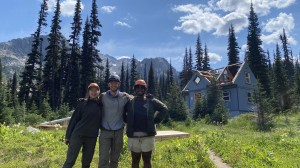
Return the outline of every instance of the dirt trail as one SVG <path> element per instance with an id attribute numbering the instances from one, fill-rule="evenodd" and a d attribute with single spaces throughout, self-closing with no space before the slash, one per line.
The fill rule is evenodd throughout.
<path id="1" fill-rule="evenodd" d="M 220 157 L 216 155 L 213 151 L 209 150 L 208 151 L 209 157 L 215 165 L 217 168 L 231 168 L 231 166 L 226 163 L 224 163 Z"/>

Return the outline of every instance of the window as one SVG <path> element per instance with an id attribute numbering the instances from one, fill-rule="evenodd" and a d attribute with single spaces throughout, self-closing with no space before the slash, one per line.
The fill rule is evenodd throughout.
<path id="1" fill-rule="evenodd" d="M 245 74 L 245 79 L 247 84 L 251 84 L 250 74 L 251 73 L 247 72 Z"/>
<path id="2" fill-rule="evenodd" d="M 197 100 L 201 98 L 201 94 L 202 93 L 198 92 L 194 94 L 194 102 L 196 105 Z"/>
<path id="3" fill-rule="evenodd" d="M 200 80 L 201 79 L 197 76 L 194 81 L 195 81 L 196 84 L 199 84 Z"/>
<path id="4" fill-rule="evenodd" d="M 247 94 L 249 104 L 250 103 L 254 102 L 252 100 L 252 95 L 249 91 Z"/>
<path id="5" fill-rule="evenodd" d="M 224 91 L 223 94 L 223 100 L 226 101 L 230 101 L 230 92 L 226 91 Z"/>

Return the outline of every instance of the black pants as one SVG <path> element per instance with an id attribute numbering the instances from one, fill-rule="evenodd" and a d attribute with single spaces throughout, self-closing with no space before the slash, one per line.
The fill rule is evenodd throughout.
<path id="1" fill-rule="evenodd" d="M 70 142 L 68 147 L 67 156 L 66 160 L 63 166 L 63 168 L 72 168 L 75 163 L 81 148 L 82 146 L 82 168 L 89 168 L 90 166 L 91 161 L 92 161 L 95 149 L 97 138 L 97 137 L 94 138 L 75 135 L 71 137 Z"/>

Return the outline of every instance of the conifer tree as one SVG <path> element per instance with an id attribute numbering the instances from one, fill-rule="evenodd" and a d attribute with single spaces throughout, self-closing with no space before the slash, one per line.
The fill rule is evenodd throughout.
<path id="1" fill-rule="evenodd" d="M 170 92 L 167 97 L 167 105 L 169 108 L 169 115 L 172 120 L 179 121 L 183 121 L 187 119 L 189 114 L 187 106 L 181 94 L 180 87 L 175 84 L 171 86 L 170 91 Z"/>
<path id="2" fill-rule="evenodd" d="M 205 116 L 206 114 L 209 115 L 210 117 L 212 116 L 215 109 L 218 103 L 223 100 L 223 94 L 220 87 L 217 82 L 218 81 L 214 78 L 213 78 L 208 86 L 207 94 L 206 99 L 207 103 L 207 110 Z"/>
<path id="3" fill-rule="evenodd" d="M 125 74 L 126 76 L 124 66 L 124 62 L 122 62 L 120 76 L 120 82 L 121 80 L 120 87 L 120 91 L 124 92 L 125 90 L 125 78 L 126 78 Z"/>
<path id="4" fill-rule="evenodd" d="M 175 83 L 173 71 L 172 64 L 170 60 L 169 71 L 169 82 L 168 80 L 169 84 L 168 82 L 169 86 L 171 86 Z"/>
<path id="5" fill-rule="evenodd" d="M 203 65 L 203 70 L 206 71 L 211 69 L 210 66 L 210 62 L 208 52 L 207 45 L 205 44 L 204 52 Z"/>
<path id="6" fill-rule="evenodd" d="M 68 88 L 66 91 L 65 99 L 69 101 L 66 103 L 68 103 L 71 109 L 75 108 L 77 103 L 77 99 L 81 96 L 82 92 L 81 87 L 81 82 L 80 63 L 81 54 L 79 42 L 80 40 L 80 34 L 82 29 L 81 26 L 82 22 L 81 15 L 81 1 L 77 0 L 75 7 L 75 11 L 71 28 L 72 30 L 69 41 L 70 41 L 70 50 L 71 48 L 69 63 L 68 62 L 69 67 L 68 71 L 69 71 L 68 75 L 67 84 Z"/>
<path id="7" fill-rule="evenodd" d="M 105 86 L 105 90 L 108 90 L 108 86 L 107 86 L 110 74 L 109 64 L 108 57 L 106 61 L 105 75 L 104 80 L 105 78 L 104 82 Z"/>
<path id="8" fill-rule="evenodd" d="M 230 65 L 235 64 L 239 62 L 239 51 L 240 47 L 238 45 L 237 40 L 235 35 L 235 31 L 233 25 L 231 25 L 230 29 L 229 27 L 228 44 L 227 51 L 229 52 L 227 53 L 228 59 L 228 65 Z M 238 67 L 236 66 L 231 66 L 229 69 L 232 75 L 235 76 L 236 72 L 237 74 Z"/>
<path id="9" fill-rule="evenodd" d="M 49 96 L 49 103 L 52 109 L 55 111 L 57 110 L 60 104 L 60 99 L 59 95 L 61 85 L 60 82 L 59 78 L 60 74 L 59 70 L 60 68 L 60 59 L 61 45 L 62 35 L 60 31 L 61 30 L 60 21 L 61 23 L 60 16 L 60 4 L 59 0 L 58 0 L 56 4 L 56 7 L 54 16 L 53 16 L 51 28 L 48 40 L 50 45 L 46 48 L 47 52 L 47 53 L 45 57 L 45 64 L 43 70 L 43 92 L 45 96 Z"/>
<path id="10" fill-rule="evenodd" d="M 294 95 L 295 99 L 294 102 L 296 106 L 299 106 L 300 104 L 300 67 L 299 58 L 297 58 L 295 65 L 295 74 L 294 87 L 295 93 L 294 91 L 295 97 Z"/>
<path id="11" fill-rule="evenodd" d="M 87 18 L 85 22 L 85 24 L 83 34 L 83 40 L 81 58 L 80 62 L 81 64 L 81 97 L 85 96 L 86 92 L 86 89 L 91 82 L 95 82 L 96 74 L 94 66 L 95 65 L 94 60 L 91 54 L 92 49 L 91 48 L 91 31 L 89 19 Z"/>
<path id="12" fill-rule="evenodd" d="M 280 50 L 278 44 L 276 46 L 276 56 L 274 64 L 274 86 L 275 100 L 277 100 L 277 104 L 279 105 L 281 111 L 282 111 L 286 108 L 287 104 L 287 91 L 288 87 L 287 79 L 286 75 L 284 71 L 283 64 L 281 60 L 281 55 Z"/>
<path id="13" fill-rule="evenodd" d="M 189 49 L 189 54 L 187 64 L 187 76 L 188 82 L 190 80 L 193 74 L 193 70 L 192 72 L 193 68 L 193 62 L 192 55 L 191 46 Z"/>
<path id="14" fill-rule="evenodd" d="M 283 33 L 284 34 L 280 35 L 280 37 L 282 44 L 283 54 L 284 58 L 283 67 L 286 73 L 286 76 L 288 80 L 288 84 L 291 85 L 293 84 L 294 70 L 293 58 L 290 55 L 290 53 L 288 47 L 288 41 L 285 31 L 285 29 L 283 29 Z"/>
<path id="15" fill-rule="evenodd" d="M 128 63 L 127 65 L 126 71 L 125 84 L 125 92 L 129 93 L 130 89 L 130 77 Z"/>
<path id="16" fill-rule="evenodd" d="M 32 44 L 31 51 L 28 55 L 28 58 L 25 64 L 25 66 L 24 70 L 21 75 L 20 88 L 19 95 L 18 95 L 20 103 L 21 102 L 25 101 L 27 107 L 31 107 L 32 100 L 30 95 L 34 95 L 36 93 L 32 92 L 36 90 L 35 86 L 37 77 L 38 77 L 37 66 L 40 70 L 43 67 L 39 67 L 41 60 L 40 55 L 41 57 L 41 52 L 39 51 L 41 44 L 41 33 L 43 28 L 47 25 L 46 21 L 48 6 L 47 4 L 48 0 L 43 0 L 42 4 L 41 5 L 39 13 L 38 26 L 36 31 L 34 32 L 33 37 L 34 39 Z"/>
<path id="17" fill-rule="evenodd" d="M 95 63 L 97 62 L 101 63 L 102 61 L 98 53 L 99 53 L 99 49 L 98 51 L 97 47 L 99 41 L 99 37 L 101 36 L 101 34 L 100 30 L 99 30 L 102 26 L 99 20 L 98 15 L 98 9 L 97 2 L 96 0 L 92 0 L 92 8 L 90 16 L 91 34 L 91 52 L 94 59 Z"/>
<path id="18" fill-rule="evenodd" d="M 136 81 L 138 76 L 137 71 L 137 65 L 136 60 L 134 56 L 134 54 L 131 60 L 131 65 L 130 80 L 130 93 L 133 93 L 134 92 L 133 88 L 135 81 L 135 79 Z"/>
<path id="19" fill-rule="evenodd" d="M 60 51 L 61 59 L 60 58 L 59 80 L 61 85 L 59 93 L 60 101 L 60 105 L 63 101 L 64 103 L 68 102 L 66 98 L 66 93 L 68 89 L 67 82 L 68 79 L 69 65 L 68 63 L 70 62 L 69 56 L 70 56 L 68 52 L 67 41 L 64 39 L 62 39 L 61 45 L 61 53 Z"/>
<path id="20" fill-rule="evenodd" d="M 187 84 L 188 80 L 189 80 L 187 75 L 188 73 L 188 60 L 189 62 L 188 56 L 188 52 L 186 47 L 185 50 L 185 54 L 183 60 L 183 67 L 181 72 L 180 73 L 180 80 L 181 78 L 180 83 L 181 88 L 182 88 Z"/>
<path id="21" fill-rule="evenodd" d="M 152 61 L 151 59 L 150 70 L 149 68 L 148 79 L 148 91 L 147 89 L 148 93 L 149 93 L 153 95 L 158 96 L 156 90 L 156 86 L 154 74 L 154 70 Z"/>
<path id="22" fill-rule="evenodd" d="M 146 84 L 148 81 L 147 77 L 148 79 L 147 72 L 147 64 L 145 62 L 144 71 L 144 77 L 143 75 L 145 82 L 146 80 Z"/>
<path id="23" fill-rule="evenodd" d="M 249 65 L 255 76 L 261 83 L 262 84 L 262 88 L 265 89 L 266 93 L 270 96 L 270 84 L 268 75 L 268 71 L 267 60 L 263 50 L 261 46 L 262 42 L 260 38 L 261 34 L 261 29 L 259 28 L 259 24 L 257 15 L 254 11 L 253 5 L 251 2 L 250 10 L 250 14 L 248 19 L 249 21 L 248 31 L 247 42 L 246 61 L 248 61 Z"/>
<path id="24" fill-rule="evenodd" d="M 196 69 L 200 71 L 203 69 L 203 64 L 202 66 L 203 58 L 203 51 L 200 39 L 200 35 L 198 33 L 196 44 L 196 51 L 195 53 L 196 57 L 196 61 L 195 68 Z"/>

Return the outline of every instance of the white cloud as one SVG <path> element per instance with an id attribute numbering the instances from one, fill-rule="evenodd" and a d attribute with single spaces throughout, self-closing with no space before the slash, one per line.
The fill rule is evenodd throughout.
<path id="1" fill-rule="evenodd" d="M 191 34 L 196 34 L 203 31 L 209 32 L 214 30 L 213 34 L 216 35 L 227 35 L 228 33 L 228 29 L 232 23 L 235 27 L 236 32 L 242 31 L 241 30 L 245 27 L 246 27 L 248 23 L 248 19 L 246 15 L 242 13 L 233 12 L 226 15 L 222 17 L 216 13 L 213 13 L 209 8 L 198 5 L 186 4 L 188 5 L 184 5 L 176 6 L 173 10 L 173 11 L 178 12 L 182 12 L 186 13 L 186 15 L 179 18 L 178 22 L 182 23 L 181 24 L 180 26 L 176 26 L 175 25 L 174 30 L 181 30 L 186 33 Z"/>
<path id="2" fill-rule="evenodd" d="M 215 35 L 228 35 L 228 30 L 231 24 L 235 27 L 235 31 L 239 32 L 248 26 L 248 15 L 249 13 L 251 0 L 211 0 L 207 2 L 207 5 L 199 4 L 197 5 L 193 4 L 179 5 L 172 8 L 173 12 L 181 12 L 185 14 L 179 18 L 178 21 L 180 25 L 174 27 L 174 30 L 179 30 L 185 33 L 190 34 L 195 34 L 203 32 L 201 31 L 211 32 Z M 295 0 L 252 0 L 253 5 L 255 12 L 259 15 L 265 15 L 269 14 L 272 8 L 284 8 L 290 6 L 295 3 Z"/>
<path id="3" fill-rule="evenodd" d="M 281 13 L 275 18 L 271 18 L 273 19 L 268 20 L 263 29 L 266 33 L 271 33 L 267 35 L 263 34 L 261 37 L 261 38 L 264 42 L 268 44 L 273 43 L 277 43 L 280 39 L 279 40 L 280 33 L 281 35 L 284 28 L 288 38 L 288 42 L 291 44 L 297 44 L 297 42 L 290 34 L 294 28 L 295 26 L 295 22 L 294 18 L 292 14 Z"/>
<path id="4" fill-rule="evenodd" d="M 118 56 L 117 58 L 118 60 L 123 59 L 131 59 L 131 57 L 127 56 Z"/>
<path id="5" fill-rule="evenodd" d="M 222 56 L 221 56 L 216 53 L 209 52 L 208 54 L 209 56 L 210 62 L 211 64 L 215 64 L 221 61 L 222 60 Z"/>
<path id="6" fill-rule="evenodd" d="M 111 13 L 117 8 L 114 6 L 104 6 L 99 9 L 104 13 Z"/>
<path id="7" fill-rule="evenodd" d="M 75 0 L 64 0 L 60 2 L 61 14 L 63 16 L 67 17 L 72 16 L 74 15 L 74 11 L 75 7 L 77 1 Z M 53 12 L 55 10 L 56 4 L 56 0 L 49 0 L 48 3 L 49 12 Z M 81 4 L 81 8 L 83 11 L 84 7 L 83 3 L 81 3 Z"/>
<path id="8" fill-rule="evenodd" d="M 131 28 L 131 27 L 128 23 L 120 21 L 117 21 L 113 24 L 115 25 L 123 27 Z"/>

